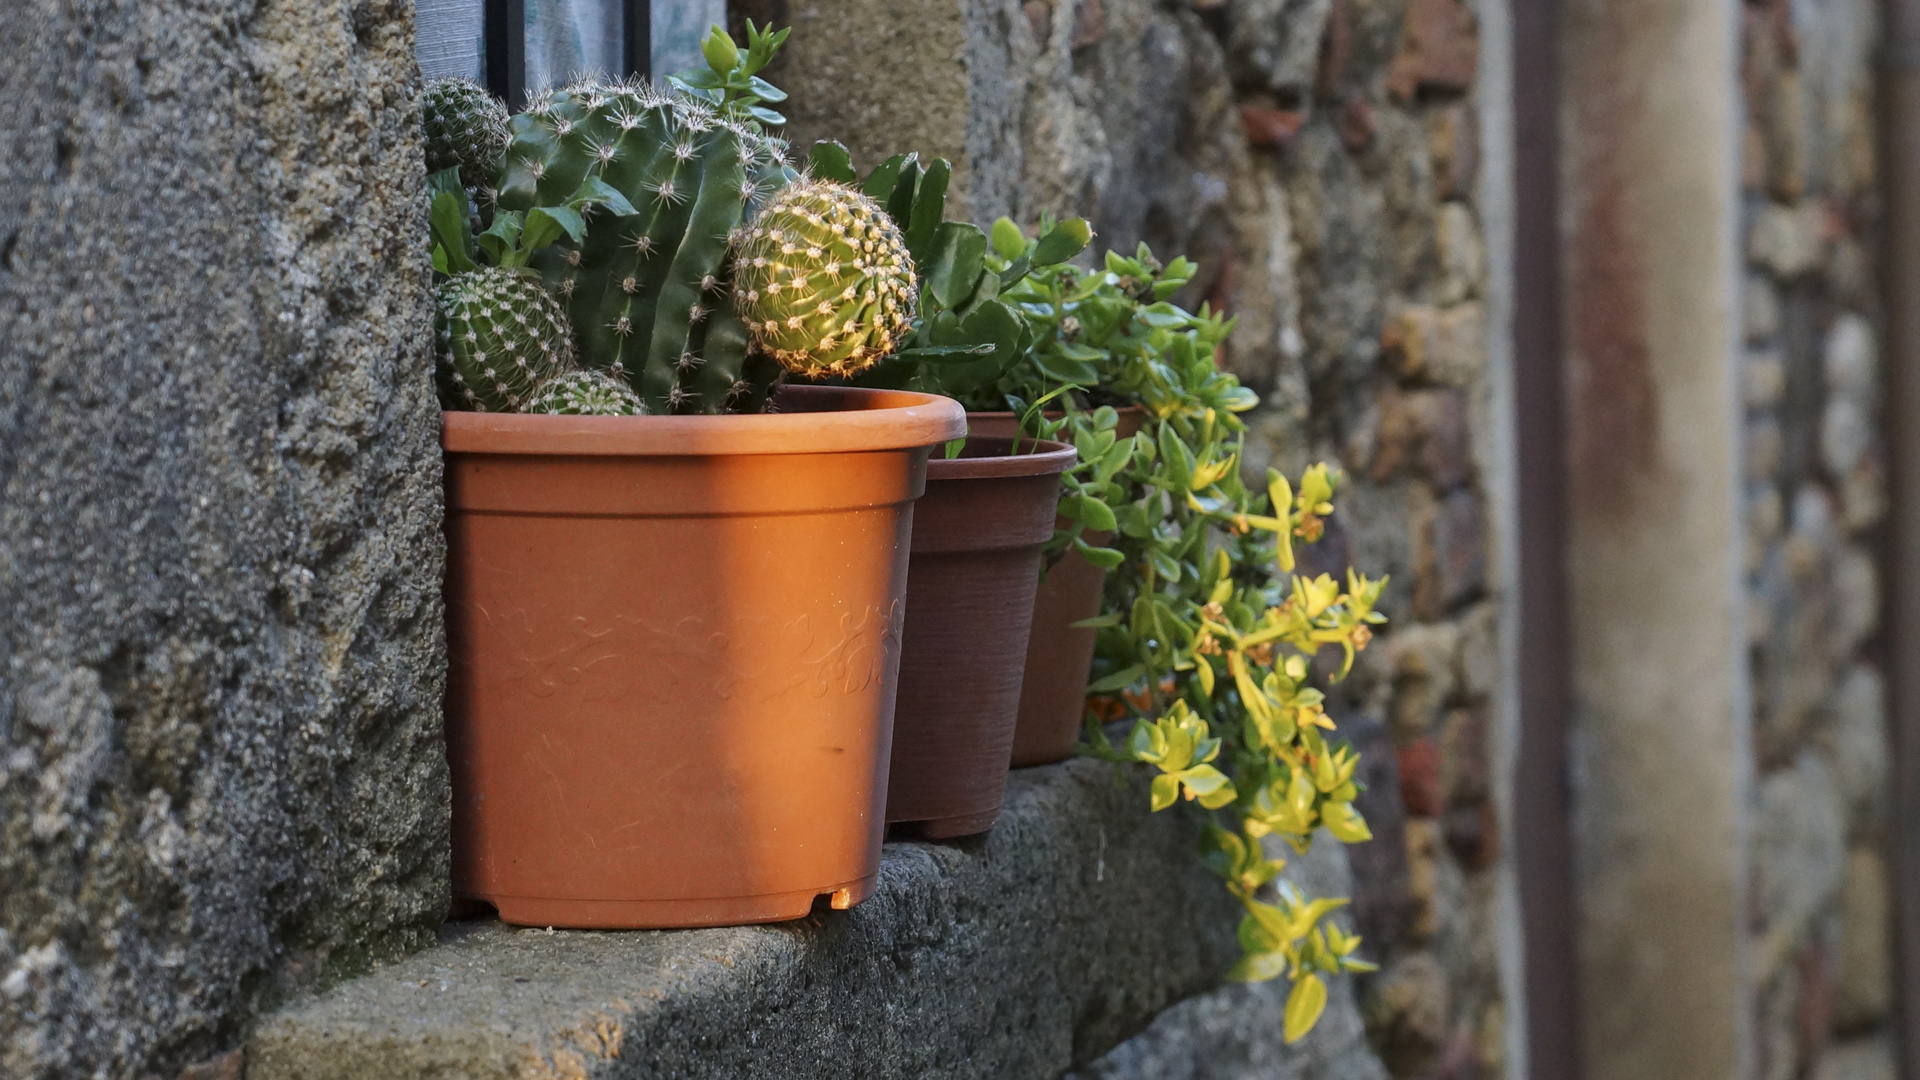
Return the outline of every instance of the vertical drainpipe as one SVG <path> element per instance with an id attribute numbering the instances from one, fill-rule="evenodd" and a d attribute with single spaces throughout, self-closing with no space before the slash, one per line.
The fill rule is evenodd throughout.
<path id="1" fill-rule="evenodd" d="M 1513 434 L 1516 462 L 1518 628 L 1515 653 L 1519 745 L 1514 770 L 1511 824 L 1523 941 L 1523 1000 L 1516 1010 L 1523 1028 L 1526 1080 L 1580 1080 L 1578 973 L 1567 742 L 1572 699 L 1568 613 L 1563 256 L 1561 208 L 1562 10 L 1561 0 L 1515 0 L 1511 7 L 1513 164 Z"/>
<path id="2" fill-rule="evenodd" d="M 1888 669 L 1895 754 L 1895 861 L 1900 993 L 1897 1016 L 1903 1077 L 1920 1080 L 1920 0 L 1886 0 L 1887 62 L 1883 92 L 1885 229 L 1883 233 L 1886 318 L 1887 422 L 1892 513 L 1888 548 Z"/>

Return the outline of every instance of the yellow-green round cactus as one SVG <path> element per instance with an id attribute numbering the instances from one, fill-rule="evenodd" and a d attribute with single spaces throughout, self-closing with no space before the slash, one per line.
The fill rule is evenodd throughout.
<path id="1" fill-rule="evenodd" d="M 918 289 L 910 255 L 897 227 L 879 203 L 848 186 L 827 180 L 803 180 L 785 187 L 740 234 L 736 243 L 734 294 L 755 345 L 790 371 L 806 376 L 845 375 L 860 371 L 891 354 L 909 336 Z"/>

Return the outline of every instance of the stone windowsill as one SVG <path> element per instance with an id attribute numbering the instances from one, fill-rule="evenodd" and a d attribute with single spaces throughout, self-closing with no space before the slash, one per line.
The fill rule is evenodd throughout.
<path id="1" fill-rule="evenodd" d="M 1207 992 L 1197 1022 L 1216 1027 L 1228 1001 L 1249 1052 L 1270 1058 L 1278 1041 L 1278 995 L 1214 989 L 1235 955 L 1233 903 L 1194 858 L 1195 819 L 1184 813 L 1147 814 L 1142 779 L 1117 784 L 1111 767 L 1085 760 L 1013 773 L 1001 822 L 984 837 L 949 844 L 887 844 L 877 892 L 859 907 L 782 925 L 673 932 L 576 932 L 515 929 L 493 921 L 448 924 L 439 946 L 331 990 L 264 1021 L 247 1048 L 248 1080 L 505 1078 L 899 1076 L 1050 1078 L 1101 1057 L 1178 1001 Z M 1365 1054 L 1344 984 L 1327 1019 L 1297 1057 L 1301 1064 Z M 1184 1045 L 1175 1012 L 1091 1072 L 1101 1077 L 1137 1076 L 1158 1047 Z"/>

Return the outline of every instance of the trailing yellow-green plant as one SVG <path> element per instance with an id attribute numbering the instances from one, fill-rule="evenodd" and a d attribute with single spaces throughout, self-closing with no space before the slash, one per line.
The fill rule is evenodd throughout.
<path id="1" fill-rule="evenodd" d="M 1265 839 L 1274 836 L 1304 853 L 1320 828 L 1349 844 L 1371 838 L 1355 808 L 1357 755 L 1337 734 L 1311 670 L 1321 650 L 1340 649 L 1342 678 L 1384 618 L 1374 610 L 1385 580 L 1296 575 L 1295 546 L 1320 539 L 1340 477 L 1322 464 L 1306 471 L 1297 486 L 1274 471 L 1255 489 L 1240 475 L 1245 413 L 1258 398 L 1216 363 L 1232 323 L 1205 308 L 1195 315 L 1170 302 L 1198 269 L 1183 257 L 1163 267 L 1143 245 L 1132 259 L 1110 252 L 1097 270 L 1070 265 L 1091 239 L 1084 220 L 1043 221 L 1035 239 L 1004 218 L 987 234 L 969 224 L 943 221 L 949 164 L 895 156 L 859 180 L 844 146 L 821 142 L 809 157 L 814 181 L 857 187 L 891 216 L 920 275 L 920 295 L 903 348 L 858 374 L 859 383 L 943 392 L 978 410 L 1011 408 L 1027 434 L 1072 442 L 1080 460 L 1065 476 L 1061 512 L 1068 522 L 1050 544 L 1050 559 L 1070 551 L 1110 571 L 1091 693 L 1107 712 L 1089 712 L 1087 751 L 1112 762 L 1152 767 L 1150 807 L 1157 812 L 1187 801 L 1207 816 L 1200 854 L 1246 911 L 1238 932 L 1244 954 L 1231 973 L 1242 981 L 1291 980 L 1283 1031 L 1290 1042 L 1309 1032 L 1326 1006 L 1328 974 L 1373 968 L 1355 955 L 1361 942 L 1325 917 L 1347 900 L 1307 897 L 1279 877 L 1285 860 L 1268 855 Z M 1147 414 L 1140 432 L 1121 438 L 1118 408 L 1135 405 Z M 1116 746 L 1102 721 L 1132 718 L 1134 728 Z"/>
<path id="2" fill-rule="evenodd" d="M 1345 580 L 1298 575 L 1294 548 L 1320 540 L 1341 477 L 1323 464 L 1307 470 L 1297 485 L 1270 469 L 1264 488 L 1249 487 L 1242 475 L 1243 413 L 1257 398 L 1215 362 L 1232 322 L 1206 309 L 1190 314 L 1168 300 L 1195 272 L 1185 259 L 1162 267 L 1143 246 L 1133 259 L 1110 253 L 1096 271 L 1067 266 L 1024 275 L 1000 296 L 1022 314 L 1033 335 L 1026 362 L 1003 373 L 997 388 L 1041 436 L 1070 439 L 1081 453 L 1061 508 L 1074 522 L 1055 541 L 1111 569 L 1099 629 L 1088 751 L 1107 760 L 1152 767 L 1151 806 L 1156 812 L 1186 801 L 1207 816 L 1201 855 L 1246 911 L 1238 932 L 1243 951 L 1232 977 L 1252 982 L 1285 976 L 1292 982 L 1284 1019 L 1289 1042 L 1309 1032 L 1326 1006 L 1328 974 L 1373 969 L 1356 955 L 1360 941 L 1324 917 L 1347 900 L 1307 897 L 1278 877 L 1284 865 L 1263 843 L 1274 836 L 1304 854 L 1320 827 L 1344 843 L 1364 842 L 1372 835 L 1355 807 L 1357 754 L 1338 735 L 1313 676 L 1313 659 L 1325 649 L 1340 651 L 1339 679 L 1385 618 L 1374 609 L 1385 583 L 1348 570 Z M 993 231 L 997 261 L 1009 266 L 1031 256 L 1031 243 L 1007 222 Z M 1148 415 L 1141 432 L 1122 439 L 1114 405 L 1140 404 Z M 1131 718 L 1134 727 L 1118 744 L 1108 739 L 1102 721 Z M 1045 421 L 1031 404 L 1050 395 L 1064 415 Z M 1090 544 L 1086 531 L 1112 533 L 1104 545 Z"/>

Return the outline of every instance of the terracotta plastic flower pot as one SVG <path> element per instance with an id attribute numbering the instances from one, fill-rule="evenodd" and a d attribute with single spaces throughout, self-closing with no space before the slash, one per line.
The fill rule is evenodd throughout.
<path id="1" fill-rule="evenodd" d="M 1099 615 L 1106 572 L 1069 551 L 1048 569 L 1037 590 L 1011 763 L 1014 768 L 1055 763 L 1070 758 L 1084 719 L 1086 687 L 1095 645 L 1095 630 L 1074 628 L 1073 624 Z M 1016 417 L 1010 412 L 971 412 L 966 415 L 971 433 L 978 435 L 1011 436 L 1017 429 Z M 1119 410 L 1118 434 L 1129 438 L 1143 427 L 1146 412 L 1137 406 Z M 1088 534 L 1089 543 L 1105 544 L 1105 534 Z"/>
<path id="2" fill-rule="evenodd" d="M 456 895 L 492 902 L 506 922 L 589 928 L 659 928 L 775 921 L 805 916 L 818 895 L 845 909 L 870 892 L 878 869 L 913 502 L 923 489 L 928 448 L 963 432 L 963 412 L 948 399 L 904 392 L 797 386 L 780 391 L 779 414 L 719 417 L 590 417 L 445 413 L 448 562 L 448 749 L 453 781 L 453 879 Z"/>
<path id="3" fill-rule="evenodd" d="M 930 460 L 925 494 L 916 506 L 886 818 L 927 839 L 970 835 L 990 828 L 1000 812 L 1017 715 L 1042 548 L 1053 532 L 1062 473 L 1076 463 L 1077 453 L 1065 443 L 1024 441 L 1017 455 L 1008 439 L 973 436 L 958 458 Z"/>

